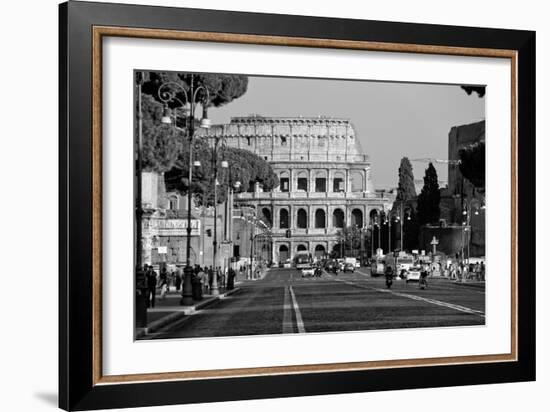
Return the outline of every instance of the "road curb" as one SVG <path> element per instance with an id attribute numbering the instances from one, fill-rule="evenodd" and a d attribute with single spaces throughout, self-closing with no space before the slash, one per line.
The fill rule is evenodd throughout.
<path id="1" fill-rule="evenodd" d="M 145 328 L 140 329 L 136 334 L 136 339 L 142 338 L 148 334 L 153 333 L 170 324 L 176 322 L 200 309 L 207 307 L 222 299 L 223 299 L 241 290 L 239 288 L 235 288 L 235 289 L 207 299 L 185 309 L 171 313 L 153 322 Z"/>
<path id="2" fill-rule="evenodd" d="M 485 282 L 478 282 L 472 283 L 464 282 L 460 282 L 454 281 L 456 282 L 452 282 L 456 285 L 467 287 L 475 288 L 480 289 L 484 289 L 485 287 Z"/>

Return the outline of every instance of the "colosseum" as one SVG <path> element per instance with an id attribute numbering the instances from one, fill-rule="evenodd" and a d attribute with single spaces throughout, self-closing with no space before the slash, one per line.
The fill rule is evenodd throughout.
<path id="1" fill-rule="evenodd" d="M 293 258 L 297 251 L 306 251 L 317 257 L 325 256 L 334 250 L 338 250 L 343 227 L 367 228 L 368 218 L 374 210 L 386 210 L 391 207 L 389 199 L 375 193 L 369 159 L 363 151 L 352 124 L 349 119 L 325 117 L 267 117 L 253 115 L 245 117 L 233 117 L 229 124 L 214 125 L 206 132 L 210 136 L 224 137 L 227 146 L 249 150 L 268 161 L 279 178 L 280 185 L 272 191 L 264 192 L 258 184 L 253 192 L 241 193 L 235 197 L 235 206 L 251 206 L 272 225 L 272 244 L 268 251 L 273 262 L 281 262 Z"/>

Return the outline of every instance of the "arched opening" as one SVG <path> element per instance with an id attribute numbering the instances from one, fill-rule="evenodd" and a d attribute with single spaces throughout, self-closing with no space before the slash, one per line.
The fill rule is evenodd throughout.
<path id="1" fill-rule="evenodd" d="M 307 192 L 308 190 L 308 177 L 306 171 L 302 171 L 298 173 L 297 180 L 297 191 L 303 191 Z"/>
<path id="2" fill-rule="evenodd" d="M 297 252 L 306 251 L 307 251 L 307 247 L 305 245 L 301 244 L 297 246 Z"/>
<path id="3" fill-rule="evenodd" d="M 289 250 L 288 246 L 283 244 L 284 245 L 280 245 L 279 250 L 279 260 L 280 262 L 284 262 L 288 260 L 289 258 Z"/>
<path id="4" fill-rule="evenodd" d="M 271 210 L 268 208 L 264 207 L 263 209 L 262 207 L 262 214 L 265 221 L 271 226 L 272 224 L 272 219 Z"/>
<path id="5" fill-rule="evenodd" d="M 333 192 L 344 192 L 345 190 L 345 186 L 344 182 L 345 176 L 343 173 L 335 173 L 333 179 Z"/>
<path id="6" fill-rule="evenodd" d="M 359 192 L 363 191 L 363 174 L 359 171 L 353 171 L 351 174 L 351 188 L 352 192 Z"/>
<path id="7" fill-rule="evenodd" d="M 307 212 L 303 209 L 299 209 L 297 213 L 297 228 L 304 229 L 308 228 L 307 227 Z"/>
<path id="8" fill-rule="evenodd" d="M 351 217 L 352 219 L 352 226 L 359 227 L 357 228 L 362 228 L 363 226 L 363 212 L 359 209 L 354 209 L 353 208 Z"/>
<path id="9" fill-rule="evenodd" d="M 325 211 L 322 209 L 317 209 L 315 213 L 315 228 L 325 228 L 326 226 L 326 220 Z"/>
<path id="10" fill-rule="evenodd" d="M 279 215 L 280 219 L 279 226 L 281 229 L 288 229 L 289 227 L 289 217 L 288 210 L 286 209 L 281 209 Z"/>
<path id="11" fill-rule="evenodd" d="M 289 173 L 287 172 L 282 172 L 279 176 L 279 187 L 281 192 L 289 192 L 290 190 L 290 184 Z"/>
<path id="12" fill-rule="evenodd" d="M 327 190 L 327 184 L 326 173 L 324 172 L 319 172 L 316 174 L 315 181 L 315 192 L 326 192 Z"/>
<path id="13" fill-rule="evenodd" d="M 333 227 L 338 228 L 343 228 L 344 226 L 344 212 L 340 209 L 335 209 L 333 213 Z"/>
<path id="14" fill-rule="evenodd" d="M 322 259 L 325 257 L 326 251 L 324 245 L 316 245 L 314 253 L 316 259 Z"/>

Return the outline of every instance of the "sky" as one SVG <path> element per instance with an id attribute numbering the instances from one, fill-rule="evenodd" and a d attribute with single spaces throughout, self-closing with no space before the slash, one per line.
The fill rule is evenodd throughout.
<path id="1" fill-rule="evenodd" d="M 355 127 L 355 131 L 365 153 L 370 157 L 372 178 L 376 188 L 391 188 L 397 186 L 399 165 L 402 157 L 448 159 L 448 134 L 451 127 L 483 120 L 485 116 L 485 98 L 480 98 L 474 93 L 469 96 L 457 85 L 418 84 L 347 80 L 264 77 L 250 76 L 247 92 L 241 97 L 220 108 L 213 108 L 208 113 L 214 123 L 228 123 L 231 117 L 255 114 L 266 116 L 324 116 L 349 118 Z M 427 163 L 412 162 L 415 179 L 422 179 Z M 447 182 L 447 165 L 435 164 L 440 181 Z"/>

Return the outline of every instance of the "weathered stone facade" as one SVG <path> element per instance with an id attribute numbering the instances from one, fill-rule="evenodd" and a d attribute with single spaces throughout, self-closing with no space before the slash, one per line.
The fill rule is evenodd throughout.
<path id="1" fill-rule="evenodd" d="M 153 172 L 142 172 L 142 205 L 143 209 L 142 228 L 142 262 L 154 265 L 155 267 L 165 264 L 171 269 L 184 266 L 187 258 L 186 250 L 187 244 L 187 198 L 177 193 L 165 191 L 164 175 Z M 214 208 L 194 207 L 192 207 L 191 233 L 191 250 L 190 259 L 191 265 L 213 266 L 213 244 Z M 223 208 L 218 206 L 217 239 L 219 245 L 223 239 Z M 218 252 L 216 266 L 225 267 L 226 261 L 222 255 Z"/>
<path id="2" fill-rule="evenodd" d="M 272 261 L 278 262 L 293 258 L 296 252 L 304 250 L 315 256 L 328 255 L 339 242 L 341 229 L 346 226 L 367 227 L 369 214 L 374 209 L 382 210 L 390 207 L 388 198 L 376 194 L 372 183 L 371 166 L 358 141 L 352 124 L 349 120 L 324 117 L 307 118 L 303 117 L 278 118 L 255 116 L 233 118 L 229 124 L 212 126 L 205 134 L 224 138 L 228 146 L 249 150 L 268 161 L 279 178 L 281 184 L 271 192 L 264 192 L 258 185 L 253 192 L 239 194 L 235 198 L 236 206 L 250 205 L 255 207 L 257 215 L 272 223 L 273 242 Z"/>

